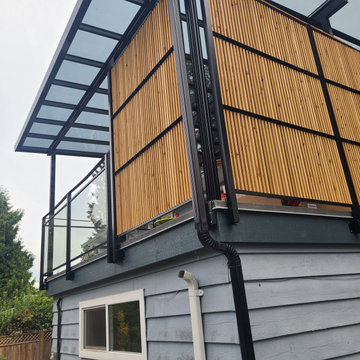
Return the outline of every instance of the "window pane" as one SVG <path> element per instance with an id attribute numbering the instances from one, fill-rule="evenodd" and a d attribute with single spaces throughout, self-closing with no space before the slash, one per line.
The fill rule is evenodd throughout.
<path id="1" fill-rule="evenodd" d="M 139 353 L 142 351 L 141 346 L 140 317 L 139 301 L 132 301 L 134 302 L 129 302 L 111 305 L 108 307 L 109 313 L 109 347 L 110 351 L 123 351 Z"/>
<path id="2" fill-rule="evenodd" d="M 62 126 L 49 124 L 43 123 L 38 123 L 34 122 L 30 130 L 30 133 L 42 134 L 47 135 L 51 135 L 55 136 L 58 135 L 58 134 L 62 128 Z"/>
<path id="3" fill-rule="evenodd" d="M 52 144 L 53 140 L 48 139 L 34 138 L 29 138 L 28 136 L 24 142 L 23 146 L 34 147 L 43 148 L 47 148 Z"/>
<path id="4" fill-rule="evenodd" d="M 99 349 L 106 349 L 106 336 L 105 313 L 105 307 L 101 307 L 103 308 L 92 309 L 84 311 L 84 318 L 85 322 L 84 335 L 84 348 Z"/>
<path id="5" fill-rule="evenodd" d="M 92 97 L 87 104 L 87 107 L 99 108 L 100 109 L 108 110 L 109 107 L 108 102 L 108 96 L 103 94 L 95 93 Z"/>

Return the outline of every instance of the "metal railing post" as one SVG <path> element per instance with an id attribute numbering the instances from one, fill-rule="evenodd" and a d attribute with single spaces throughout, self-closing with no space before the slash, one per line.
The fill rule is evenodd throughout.
<path id="1" fill-rule="evenodd" d="M 72 271 L 71 270 L 71 193 L 70 191 L 67 195 L 67 215 L 66 236 L 66 280 L 73 280 L 74 276 Z"/>

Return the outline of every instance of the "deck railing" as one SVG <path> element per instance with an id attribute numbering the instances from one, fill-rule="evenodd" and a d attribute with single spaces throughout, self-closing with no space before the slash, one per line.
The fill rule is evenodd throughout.
<path id="1" fill-rule="evenodd" d="M 105 252 L 107 248 L 108 234 L 108 203 L 107 190 L 108 186 L 107 181 L 105 162 L 103 158 L 82 180 L 82 181 L 69 191 L 55 207 L 48 214 L 43 217 L 42 224 L 41 272 L 40 277 L 42 283 L 44 277 L 56 274 L 65 270 L 67 279 L 72 279 L 72 267 L 82 262 L 87 261 L 96 255 Z"/>

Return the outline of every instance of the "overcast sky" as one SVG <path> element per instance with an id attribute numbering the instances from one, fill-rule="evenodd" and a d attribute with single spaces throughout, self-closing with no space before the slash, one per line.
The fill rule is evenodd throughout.
<path id="1" fill-rule="evenodd" d="M 26 248 L 35 255 L 33 272 L 37 279 L 39 278 L 41 227 L 41 218 L 48 212 L 49 194 L 49 170 L 50 158 L 43 154 L 14 153 L 14 146 L 61 37 L 77 0 L 0 0 L 0 132 L 0 185 L 8 190 L 13 207 L 23 209 L 25 214 L 21 224 L 20 235 Z M 57 156 L 57 188 L 56 195 L 58 200 L 88 172 L 98 160 L 92 159 Z"/>

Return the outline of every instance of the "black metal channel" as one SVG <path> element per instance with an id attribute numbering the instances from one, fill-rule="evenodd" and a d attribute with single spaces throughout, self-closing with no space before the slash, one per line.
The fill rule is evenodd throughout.
<path id="1" fill-rule="evenodd" d="M 348 187 L 352 202 L 353 206 L 353 217 L 360 218 L 359 203 L 357 197 L 356 192 L 351 174 L 342 142 L 334 111 L 332 105 L 325 78 L 320 59 L 312 29 L 310 25 L 308 25 L 307 28 L 310 41 L 312 49 L 318 72 L 319 72 L 321 84 L 327 107 L 329 113 L 330 119 L 334 133 L 336 143 L 343 168 Z"/>
<path id="2" fill-rule="evenodd" d="M 115 167 L 114 146 L 114 142 L 113 115 L 112 85 L 111 71 L 109 71 L 107 76 L 109 89 L 108 98 L 109 107 L 110 133 L 110 150 L 109 155 L 107 160 L 108 162 L 107 176 L 108 182 L 108 203 L 109 219 L 111 222 L 111 229 L 109 226 L 108 237 L 108 245 L 107 260 L 110 264 L 116 261 L 116 242 L 117 226 L 116 205 L 115 182 L 115 178 L 114 171 Z"/>
<path id="3" fill-rule="evenodd" d="M 255 357 L 248 310 L 240 258 L 236 250 L 228 244 L 215 241 L 210 235 L 207 216 L 207 212 L 201 179 L 197 147 L 194 128 L 194 122 L 190 97 L 190 92 L 187 72 L 180 14 L 178 0 L 168 0 L 172 33 L 174 45 L 176 64 L 181 106 L 184 125 L 186 146 L 188 155 L 195 224 L 197 229 L 199 240 L 203 246 L 224 254 L 228 260 L 228 266 L 230 270 L 238 328 L 242 358 L 244 360 L 255 360 Z"/>
<path id="4" fill-rule="evenodd" d="M 180 100 L 183 120 L 186 146 L 187 150 L 193 202 L 194 216 L 195 223 L 204 231 L 208 231 L 207 213 L 205 204 L 198 156 L 197 145 L 194 129 L 194 122 L 190 97 L 190 93 L 188 81 L 188 75 L 186 65 L 185 52 L 183 40 L 182 29 L 178 0 L 168 0 L 170 20 L 174 46 L 175 59 L 177 72 Z"/>
<path id="5" fill-rule="evenodd" d="M 232 169 L 227 134 L 224 116 L 223 105 L 221 94 L 220 83 L 215 51 L 209 4 L 209 1 L 201 1 L 203 15 L 205 23 L 204 26 L 205 36 L 208 58 L 208 62 L 213 94 L 216 121 L 220 142 L 220 148 L 224 180 L 226 191 L 226 198 L 228 207 L 234 222 L 239 222 L 239 215 L 236 196 Z"/>
<path id="6" fill-rule="evenodd" d="M 202 148 L 202 155 L 205 181 L 207 200 L 211 200 L 220 199 L 220 187 L 218 179 L 218 175 L 212 133 L 206 85 L 204 70 L 204 66 L 202 50 L 199 27 L 197 10 L 195 1 L 185 1 L 186 16 L 190 50 L 191 64 L 193 71 L 195 96 L 196 100 L 196 108 L 198 119 L 198 124 L 200 132 L 200 140 Z"/>
<path id="7" fill-rule="evenodd" d="M 45 217 L 43 217 L 42 220 L 41 242 L 40 257 L 40 277 L 39 282 L 40 282 L 39 286 L 40 290 L 44 290 L 45 289 L 44 278 L 44 270 L 45 250 Z"/>

